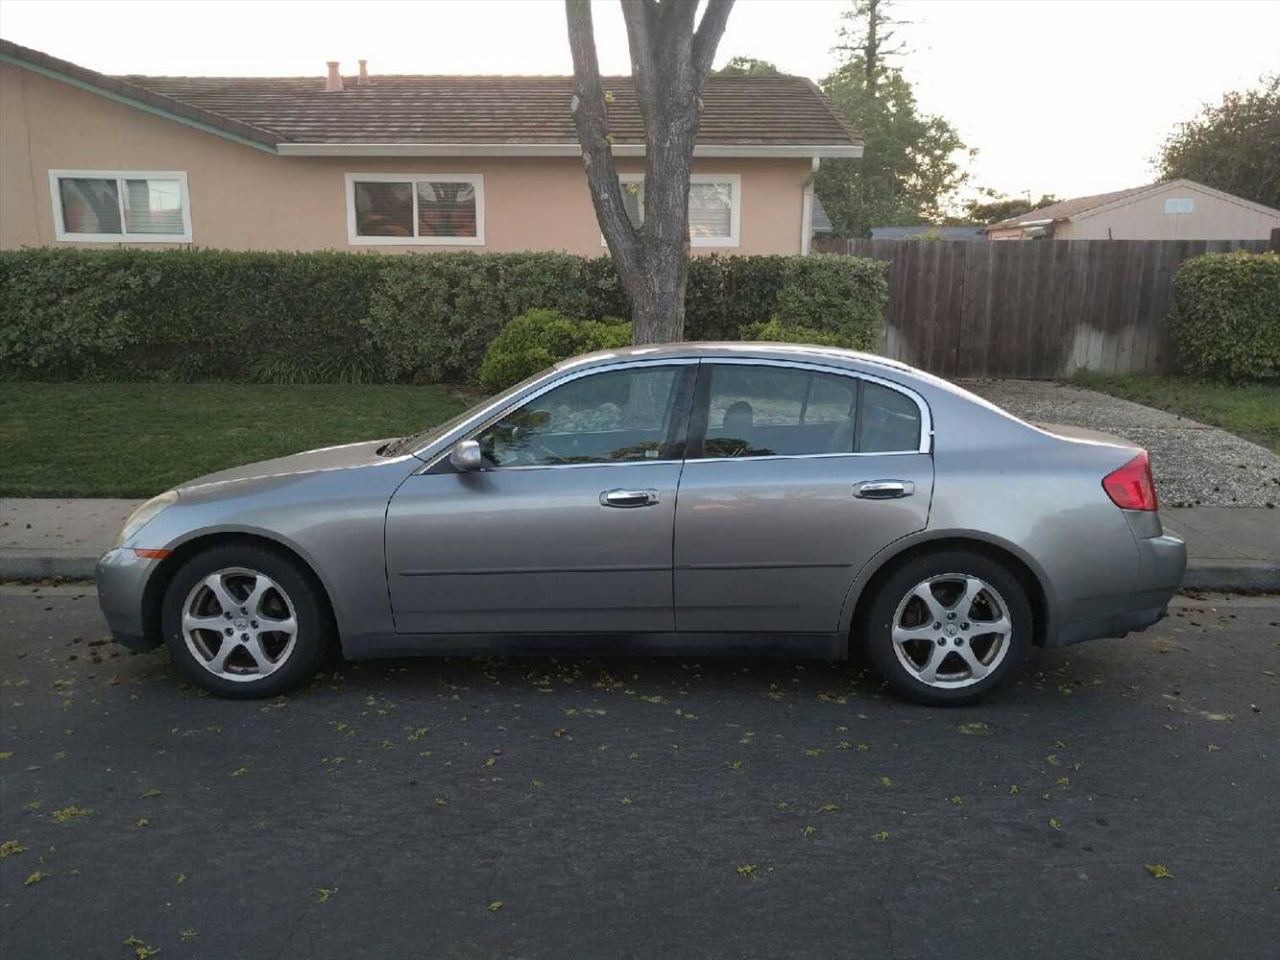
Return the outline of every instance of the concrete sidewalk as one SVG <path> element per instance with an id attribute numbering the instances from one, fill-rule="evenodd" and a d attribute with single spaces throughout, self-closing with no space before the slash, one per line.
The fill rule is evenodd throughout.
<path id="1" fill-rule="evenodd" d="M 141 501 L 97 499 L 64 500 L 0 498 L 0 579 L 35 579 L 53 577 L 80 579 L 91 577 L 97 558 L 109 548 L 127 516 Z M 1190 563 L 1184 585 L 1188 588 L 1225 591 L 1254 590 L 1280 591 L 1280 510 L 1261 507 L 1162 508 L 1161 514 L 1167 531 L 1187 541 Z"/>

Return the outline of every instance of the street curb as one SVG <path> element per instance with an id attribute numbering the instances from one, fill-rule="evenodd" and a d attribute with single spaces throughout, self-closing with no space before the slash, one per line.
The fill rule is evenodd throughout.
<path id="1" fill-rule="evenodd" d="M 1280 592 L 1280 567 L 1269 566 L 1261 562 L 1241 562 L 1221 561 L 1199 562 L 1192 561 L 1188 566 L 1182 585 L 1183 589 L 1229 592 Z M 0 579 L 15 580 L 36 580 L 56 578 L 75 580 L 94 579 L 97 556 L 0 555 Z"/>
<path id="2" fill-rule="evenodd" d="M 1191 589 L 1227 592 L 1280 592 L 1280 567 L 1269 566 L 1262 563 L 1246 564 L 1233 564 L 1219 562 L 1189 563 L 1182 585 L 1183 589 Z"/>
<path id="3" fill-rule="evenodd" d="M 36 580 L 54 578 L 85 580 L 94 578 L 98 556 L 88 556 L 8 555 L 0 554 L 0 579 L 19 580 Z"/>

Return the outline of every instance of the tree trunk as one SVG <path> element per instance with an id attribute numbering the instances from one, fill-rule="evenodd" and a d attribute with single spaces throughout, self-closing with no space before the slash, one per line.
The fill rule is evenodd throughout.
<path id="1" fill-rule="evenodd" d="M 699 97 L 734 0 L 708 0 L 700 25 L 693 30 L 698 4 L 689 0 L 622 0 L 638 106 L 644 123 L 646 163 L 643 224 L 637 229 L 627 216 L 614 162 L 608 123 L 608 97 L 599 74 L 589 0 L 566 0 L 566 13 L 576 84 L 571 108 L 582 149 L 584 165 L 596 215 L 622 285 L 631 302 L 634 344 L 670 342 L 683 336 L 689 250 L 688 204 L 690 175 L 702 104 Z"/>

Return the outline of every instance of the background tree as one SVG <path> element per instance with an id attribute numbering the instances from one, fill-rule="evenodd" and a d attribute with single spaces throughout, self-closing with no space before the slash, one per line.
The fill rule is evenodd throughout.
<path id="1" fill-rule="evenodd" d="M 906 25 L 910 22 L 899 20 L 892 16 L 893 0 L 853 0 L 852 7 L 841 15 L 842 23 L 836 50 L 860 59 L 865 77 L 865 88 L 871 98 L 875 97 L 880 77 L 889 57 L 897 56 L 906 52 L 905 43 L 895 39 L 898 32 L 895 27 Z"/>
<path id="2" fill-rule="evenodd" d="M 856 56 L 822 81 L 823 89 L 839 111 L 853 123 L 865 142 L 864 156 L 859 159 L 824 159 L 815 178 L 815 190 L 840 236 L 866 236 L 872 225 L 909 225 L 923 222 L 938 223 L 945 219 L 957 191 L 969 178 L 955 156 L 967 148 L 957 131 L 942 117 L 920 114 L 910 82 L 895 68 L 881 70 L 874 94 L 867 86 L 864 62 Z"/>
<path id="3" fill-rule="evenodd" d="M 822 88 L 840 112 L 853 123 L 864 139 L 865 151 L 862 159 L 824 159 L 815 178 L 815 189 L 839 236 L 867 236 L 872 225 L 904 225 L 943 222 L 958 190 L 968 179 L 955 156 L 967 148 L 957 132 L 944 118 L 920 113 L 910 82 L 888 58 L 904 54 L 905 46 L 895 39 L 895 27 L 904 22 L 891 19 L 889 0 L 856 0 L 844 14 L 841 41 L 835 49 L 848 53 L 848 59 L 822 82 Z"/>
<path id="4" fill-rule="evenodd" d="M 631 224 L 613 159 L 608 110 L 612 97 L 605 89 L 600 75 L 589 0 L 566 0 L 566 16 L 575 77 L 575 92 L 571 106 L 596 215 L 622 285 L 632 305 L 633 343 L 640 344 L 679 340 L 683 332 L 689 249 L 688 204 L 692 158 L 703 104 L 700 97 L 734 0 L 707 0 L 700 22 L 695 26 L 698 4 L 687 0 L 620 0 L 629 42 L 635 93 L 645 132 L 644 216 L 641 227 Z"/>
<path id="5" fill-rule="evenodd" d="M 748 56 L 734 56 L 721 69 L 712 72 L 712 76 L 766 76 L 775 77 L 784 75 L 782 71 L 772 62 Z"/>
<path id="6" fill-rule="evenodd" d="M 964 207 L 967 221 L 972 223 L 993 224 L 1009 218 L 1020 216 L 1033 210 L 1059 202 L 1059 198 L 1051 194 L 1043 194 L 1039 200 L 1033 201 L 1026 197 L 1010 197 L 990 188 L 979 190 L 980 198 L 968 201 Z"/>
<path id="7" fill-rule="evenodd" d="M 1165 141 L 1156 162 L 1161 180 L 1186 178 L 1273 208 L 1280 209 L 1280 73 L 1262 77 L 1258 88 L 1226 93 L 1219 105 L 1206 105 L 1197 117 L 1180 125 Z"/>

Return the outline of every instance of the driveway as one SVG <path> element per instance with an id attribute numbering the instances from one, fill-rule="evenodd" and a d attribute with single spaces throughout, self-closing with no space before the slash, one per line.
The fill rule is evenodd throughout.
<path id="1" fill-rule="evenodd" d="M 967 381 L 961 385 L 1030 422 L 1081 427 L 1118 436 L 1147 449 L 1163 506 L 1270 506 L 1280 503 L 1280 457 L 1265 448 L 1208 425 L 1108 395 L 1050 381 Z"/>
<path id="2" fill-rule="evenodd" d="M 0 840 L 25 848 L 0 860 L 0 939 L 10 957 L 132 958 L 139 949 L 160 949 L 159 960 L 205 957 L 304 958 L 897 958 L 1273 958 L 1280 938 L 1280 847 L 1271 842 L 1280 787 L 1279 598 L 1181 598 L 1171 619 L 1147 634 L 1035 656 L 1025 681 L 983 707 L 940 711 L 908 706 L 847 666 L 760 660 L 514 660 L 390 661 L 346 666 L 299 695 L 266 703 L 217 701 L 180 684 L 160 653 L 135 657 L 107 644 L 92 595 L 79 588 L 0 588 Z"/>

